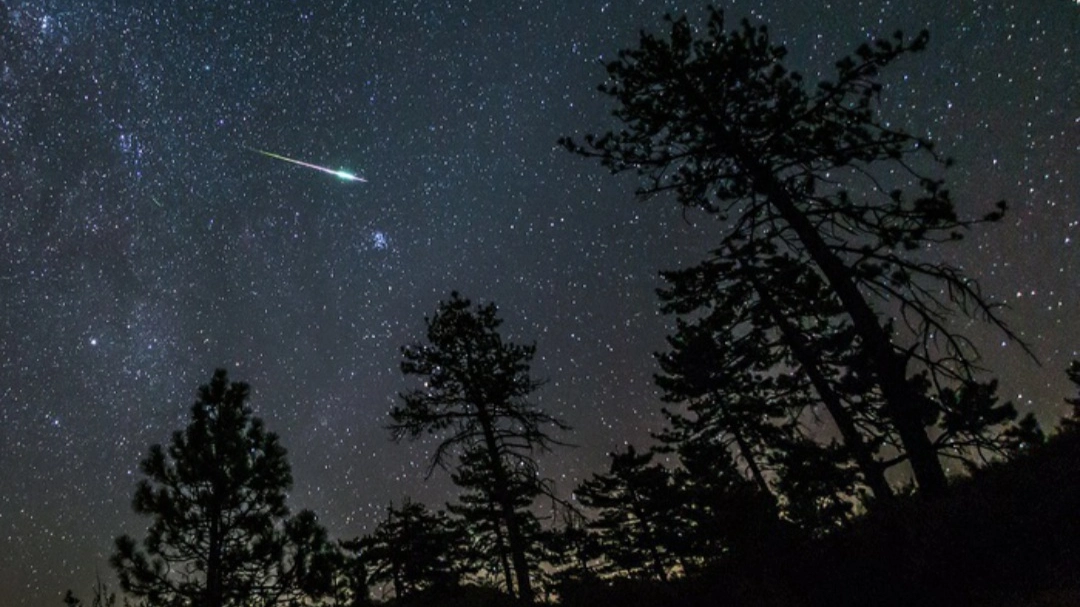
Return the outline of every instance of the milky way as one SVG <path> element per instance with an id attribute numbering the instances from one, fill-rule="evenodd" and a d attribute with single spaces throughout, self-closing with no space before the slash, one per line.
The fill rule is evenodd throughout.
<path id="1" fill-rule="evenodd" d="M 451 290 L 500 305 L 509 338 L 538 344 L 534 374 L 548 379 L 535 401 L 576 427 L 566 439 L 580 446 L 543 457 L 543 471 L 564 490 L 603 465 L 605 452 L 626 441 L 644 444 L 659 420 L 652 359 L 672 321 L 656 313 L 657 272 L 698 260 L 713 242 L 711 219 L 682 213 L 668 200 L 635 201 L 633 177 L 616 177 L 555 147 L 556 138 L 615 127 L 595 86 L 604 80 L 602 61 L 635 42 L 639 28 L 659 29 L 664 11 L 704 13 L 699 2 L 502 1 L 169 2 L 46 0 L 0 4 L 0 479 L 0 605 L 56 605 L 67 586 L 85 595 L 97 570 L 107 577 L 112 537 L 144 529 L 129 507 L 142 456 L 184 424 L 196 388 L 220 365 L 253 387 L 253 406 L 289 450 L 296 480 L 289 505 L 314 509 L 336 538 L 363 534 L 388 502 L 409 495 L 437 505 L 450 499 L 446 478 L 423 479 L 428 444 L 394 445 L 387 438 L 387 411 L 408 384 L 397 369 L 399 346 L 422 338 L 423 320 Z M 931 49 L 888 72 L 882 111 L 892 123 L 933 138 L 959 162 L 948 178 L 961 212 L 976 216 L 1006 198 L 1012 210 L 1001 224 L 973 232 L 961 245 L 934 250 L 979 279 L 988 293 L 1011 306 L 1004 316 L 1037 354 L 1041 367 L 994 331 L 970 326 L 1006 396 L 1051 424 L 1071 392 L 1062 370 L 1078 353 L 1080 202 L 1080 6 L 1069 0 L 923 2 L 774 0 L 723 4 L 730 16 L 765 20 L 799 71 L 825 78 L 835 58 L 877 35 L 930 28 Z M 251 153 L 238 141 L 358 172 L 370 183 L 350 184 Z"/>

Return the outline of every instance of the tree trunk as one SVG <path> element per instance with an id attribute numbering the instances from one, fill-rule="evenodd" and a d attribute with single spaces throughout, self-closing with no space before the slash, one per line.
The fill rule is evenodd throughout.
<path id="1" fill-rule="evenodd" d="M 500 508 L 491 521 L 495 533 L 497 546 L 499 551 L 499 557 L 500 563 L 506 583 L 507 591 L 512 595 L 516 595 L 514 581 L 508 556 L 508 551 L 503 532 L 501 510 Z"/>
<path id="2" fill-rule="evenodd" d="M 742 456 L 746 461 L 752 477 L 755 482 L 761 491 L 770 496 L 775 500 L 775 495 L 766 480 L 760 467 L 754 458 L 753 454 L 748 443 L 739 431 L 736 429 L 731 431 L 737 446 Z"/>
<path id="3" fill-rule="evenodd" d="M 772 174 L 758 167 L 753 172 L 755 185 L 794 231 L 808 254 L 835 292 L 860 336 L 869 359 L 868 367 L 874 375 L 886 401 L 885 412 L 894 424 L 912 467 L 915 479 L 921 490 L 929 494 L 940 494 L 947 487 L 947 480 L 936 451 L 927 434 L 923 422 L 918 417 L 918 405 L 923 397 L 912 389 L 906 375 L 906 363 L 893 349 L 889 336 L 882 327 L 878 318 L 852 280 L 850 269 L 835 255 L 810 221 L 797 207 L 789 193 L 778 183 Z"/>
<path id="4" fill-rule="evenodd" d="M 513 498 L 509 489 L 509 477 L 503 465 L 498 442 L 490 415 L 484 405 L 477 404 L 478 420 L 482 427 L 492 472 L 496 500 L 501 510 L 504 523 L 506 527 L 510 553 L 516 579 L 518 601 L 530 605 L 533 601 L 533 593 L 523 539 L 513 507 Z"/>
<path id="5" fill-rule="evenodd" d="M 215 505 L 211 507 L 206 576 L 205 607 L 222 607 L 223 603 L 222 581 L 222 558 L 221 515 L 220 508 Z"/>
<path id="6" fill-rule="evenodd" d="M 392 576 L 393 580 L 393 585 L 396 598 L 400 599 L 406 595 L 404 584 L 402 577 L 401 567 L 395 562 L 393 565 L 393 572 Z"/>
<path id="7" fill-rule="evenodd" d="M 744 262 L 740 260 L 740 264 L 769 314 L 780 330 L 793 355 L 807 375 L 837 427 L 845 443 L 851 450 L 867 484 L 878 499 L 884 500 L 893 497 L 893 493 L 884 474 L 884 469 L 868 449 L 851 416 L 821 371 L 803 336 L 797 331 L 782 313 L 775 301 Z"/>

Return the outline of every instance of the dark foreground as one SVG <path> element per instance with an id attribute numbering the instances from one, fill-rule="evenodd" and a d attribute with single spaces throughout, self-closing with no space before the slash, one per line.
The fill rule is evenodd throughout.
<path id="1" fill-rule="evenodd" d="M 906 497 L 857 521 L 852 527 L 821 540 L 781 539 L 763 542 L 761 554 L 665 584 L 644 581 L 586 582 L 563 589 L 562 604 L 574 607 L 638 607 L 730 605 L 755 607 L 912 606 L 961 605 L 1039 607 L 1080 604 L 1080 429 L 1061 433 L 1014 461 L 977 470 L 973 477 L 954 480 L 947 494 L 937 499 Z M 407 605 L 492 606 L 507 604 L 504 598 L 481 591 L 464 591 L 459 595 L 415 597 Z"/>

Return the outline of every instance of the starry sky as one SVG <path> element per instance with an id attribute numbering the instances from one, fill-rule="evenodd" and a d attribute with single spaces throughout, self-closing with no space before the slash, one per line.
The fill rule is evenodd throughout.
<path id="1" fill-rule="evenodd" d="M 670 200 L 635 201 L 633 176 L 616 176 L 555 146 L 557 137 L 611 129 L 610 106 L 594 89 L 605 78 L 601 62 L 635 42 L 638 29 L 660 30 L 665 11 L 704 16 L 703 3 L 686 1 L 422 0 L 233 1 L 35 0 L 0 2 L 0 607 L 57 604 L 65 587 L 86 596 L 96 571 L 110 580 L 107 560 L 116 534 L 142 535 L 145 523 L 129 509 L 141 457 L 186 424 L 195 389 L 219 366 L 253 387 L 253 407 L 289 450 L 295 481 L 290 506 L 314 509 L 336 538 L 366 533 L 388 502 L 409 494 L 436 506 L 451 498 L 445 474 L 423 481 L 430 443 L 394 445 L 384 428 L 397 393 L 411 385 L 398 371 L 399 346 L 423 338 L 423 320 L 451 290 L 499 304 L 508 338 L 538 344 L 533 374 L 548 380 L 534 401 L 576 427 L 565 438 L 579 446 L 542 457 L 542 471 L 566 490 L 604 465 L 606 452 L 628 440 L 641 444 L 659 423 L 653 359 L 673 321 L 656 313 L 657 272 L 700 260 L 718 233 L 710 218 L 683 214 Z M 1080 351 L 1080 4 L 1072 0 L 759 0 L 722 3 L 730 18 L 762 19 L 789 49 L 792 66 L 813 78 L 826 76 L 835 59 L 876 35 L 930 28 L 931 48 L 888 72 L 883 112 L 890 122 L 930 136 L 959 163 L 948 177 L 961 213 L 979 216 L 1001 198 L 1012 206 L 1003 223 L 971 233 L 962 245 L 932 252 L 962 266 L 1009 309 L 1003 314 L 1040 359 L 975 323 L 970 327 L 1006 397 L 1051 425 L 1072 392 L 1062 370 Z M 251 147 L 362 176 L 368 183 L 352 182 L 255 153 Z"/>

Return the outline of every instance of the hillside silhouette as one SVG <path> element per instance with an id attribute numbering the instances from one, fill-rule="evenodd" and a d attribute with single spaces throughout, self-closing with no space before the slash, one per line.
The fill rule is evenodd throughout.
<path id="1" fill-rule="evenodd" d="M 762 551 L 749 558 L 732 560 L 695 575 L 666 584 L 623 580 L 577 585 L 563 597 L 563 605 L 586 607 L 600 602 L 628 607 L 731 605 L 754 606 L 963 605 L 1048 607 L 1080 604 L 1080 487 L 1080 432 L 1068 428 L 1010 462 L 993 464 L 952 481 L 944 494 L 930 498 L 921 495 L 905 496 L 854 521 L 849 527 L 823 538 L 762 538 Z"/>

